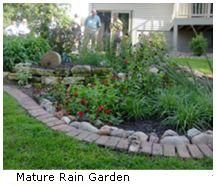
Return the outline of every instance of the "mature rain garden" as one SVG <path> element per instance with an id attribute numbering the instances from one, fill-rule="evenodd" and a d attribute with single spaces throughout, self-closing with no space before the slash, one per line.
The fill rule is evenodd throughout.
<path id="1" fill-rule="evenodd" d="M 24 17 L 30 17 L 28 21 L 31 32 L 23 36 L 11 36 L 4 33 L 3 49 L 4 65 L 4 168 L 16 168 L 44 168 L 48 169 L 57 168 L 92 168 L 110 169 L 114 168 L 147 169 L 212 169 L 213 119 L 213 97 L 212 58 L 206 55 L 206 41 L 202 34 L 195 35 L 189 45 L 194 53 L 194 57 L 185 57 L 181 58 L 169 55 L 169 50 L 165 36 L 161 33 L 153 32 L 147 35 L 140 35 L 139 40 L 136 44 L 132 44 L 130 34 L 122 36 L 118 51 L 109 38 L 104 38 L 105 48 L 101 49 L 97 44 L 94 48 L 84 45 L 84 36 L 80 37 L 74 29 L 74 20 L 65 15 L 64 9 L 54 4 L 42 4 L 32 5 L 26 4 L 18 5 L 4 4 L 4 26 L 9 25 L 12 18 L 22 21 Z M 39 155 L 45 157 L 37 163 L 29 161 Z M 77 160 L 76 153 L 83 164 L 76 162 L 73 166 L 69 163 Z M 49 27 L 54 15 L 56 27 Z M 11 96 L 15 98 L 27 111 L 23 110 L 20 106 Z M 56 157 L 48 154 L 53 152 L 57 153 Z M 61 159 L 65 152 L 65 160 Z M 30 100 L 25 102 L 24 98 Z M 19 15 L 15 13 L 19 10 Z"/>

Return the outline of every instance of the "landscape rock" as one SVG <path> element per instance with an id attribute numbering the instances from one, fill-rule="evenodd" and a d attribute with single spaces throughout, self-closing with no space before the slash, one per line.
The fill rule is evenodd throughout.
<path id="1" fill-rule="evenodd" d="M 74 116 L 70 115 L 67 116 L 69 117 L 71 121 L 76 121 L 78 119 Z"/>
<path id="2" fill-rule="evenodd" d="M 151 73 L 156 74 L 158 73 L 159 69 L 154 66 L 151 66 L 149 70 Z"/>
<path id="3" fill-rule="evenodd" d="M 65 122 L 63 123 L 69 124 L 71 121 L 69 117 L 65 116 L 64 116 L 60 119 L 63 121 Z"/>
<path id="4" fill-rule="evenodd" d="M 128 138 L 130 142 L 133 141 L 138 141 L 142 142 L 143 141 L 147 141 L 148 137 L 149 136 L 144 133 L 139 131 L 137 132 L 135 132 L 130 136 Z"/>
<path id="5" fill-rule="evenodd" d="M 61 57 L 58 53 L 53 51 L 48 51 L 50 52 L 45 53 L 40 62 L 40 65 L 43 67 L 51 68 L 59 66 L 61 63 Z"/>
<path id="6" fill-rule="evenodd" d="M 30 66 L 29 71 L 32 75 L 41 76 L 54 76 L 54 70 L 50 69 L 45 69 L 38 67 L 31 67 Z"/>
<path id="7" fill-rule="evenodd" d="M 75 65 L 74 68 L 73 66 L 71 70 L 72 74 L 80 74 L 87 73 L 91 73 L 91 67 L 88 65 Z"/>
<path id="8" fill-rule="evenodd" d="M 199 130 L 195 128 L 192 128 L 187 131 L 187 135 L 189 138 L 190 139 L 191 139 L 195 136 L 199 134 L 201 134 L 201 130 L 200 132 Z"/>
<path id="9" fill-rule="evenodd" d="M 56 110 L 52 103 L 52 102 L 47 99 L 43 98 L 41 101 L 40 105 L 44 108 L 47 112 L 52 113 L 56 112 Z"/>
<path id="10" fill-rule="evenodd" d="M 150 133 L 149 138 L 149 142 L 156 143 L 160 142 L 159 141 L 159 138 L 156 133 Z"/>
<path id="11" fill-rule="evenodd" d="M 211 134 L 205 133 L 201 133 L 201 134 L 194 136 L 191 140 L 192 143 L 195 144 L 213 144 L 213 135 Z"/>
<path id="12" fill-rule="evenodd" d="M 32 87 L 32 85 L 30 84 L 28 84 L 23 87 L 28 89 Z"/>
<path id="13" fill-rule="evenodd" d="M 117 77 L 123 80 L 125 80 L 126 76 L 125 73 L 121 73 L 121 72 L 117 74 Z"/>
<path id="14" fill-rule="evenodd" d="M 71 123 L 70 124 L 70 125 L 76 128 L 89 131 L 90 132 L 98 133 L 99 131 L 99 129 L 98 129 L 91 124 L 87 122 L 79 122 L 75 121 Z"/>
<path id="15" fill-rule="evenodd" d="M 178 136 L 178 133 L 172 130 L 166 130 L 162 136 L 160 137 L 163 138 L 169 136 Z"/>
<path id="16" fill-rule="evenodd" d="M 15 72 L 24 71 L 29 71 L 31 64 L 29 63 L 19 63 L 15 65 L 13 69 Z"/>
<path id="17" fill-rule="evenodd" d="M 127 131 L 126 131 L 122 129 L 114 129 L 116 130 L 111 130 L 110 135 L 113 136 L 124 138 L 128 137 L 128 135 Z"/>
<path id="18" fill-rule="evenodd" d="M 54 113 L 54 116 L 60 119 L 64 116 L 64 112 L 61 110 L 59 111 Z"/>
<path id="19" fill-rule="evenodd" d="M 99 134 L 102 135 L 110 135 L 111 131 L 111 128 L 107 125 L 105 125 L 101 127 L 99 131 Z"/>
<path id="20" fill-rule="evenodd" d="M 162 144 L 167 144 L 178 145 L 189 144 L 190 142 L 188 138 L 184 136 L 167 136 L 163 138 L 160 140 L 161 145 Z"/>
<path id="21" fill-rule="evenodd" d="M 7 79 L 12 80 L 19 80 L 16 73 L 8 73 L 7 78 Z"/>
<path id="22" fill-rule="evenodd" d="M 63 77 L 62 83 L 66 85 L 76 84 L 86 79 L 83 77 L 65 77 L 64 79 Z"/>
<path id="23" fill-rule="evenodd" d="M 45 77 L 45 76 L 41 78 L 41 80 L 42 84 L 49 85 L 53 85 L 58 83 L 58 77 L 52 77 L 54 76 Z"/>
<path id="24" fill-rule="evenodd" d="M 138 152 L 140 147 L 141 141 L 139 140 L 137 140 L 133 139 L 135 140 L 130 141 L 129 152 Z"/>

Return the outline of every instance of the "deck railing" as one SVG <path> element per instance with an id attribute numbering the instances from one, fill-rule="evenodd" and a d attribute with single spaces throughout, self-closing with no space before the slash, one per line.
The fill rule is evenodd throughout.
<path id="1" fill-rule="evenodd" d="M 213 16 L 213 4 L 211 3 L 176 3 L 174 6 L 174 14 L 175 18 L 188 18 L 203 17 L 208 18 Z"/>

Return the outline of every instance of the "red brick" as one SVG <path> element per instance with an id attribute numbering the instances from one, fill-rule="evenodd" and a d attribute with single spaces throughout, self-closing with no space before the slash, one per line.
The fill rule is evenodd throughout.
<path id="1" fill-rule="evenodd" d="M 141 145 L 140 152 L 143 153 L 152 154 L 152 143 L 150 142 L 142 142 Z"/>
<path id="2" fill-rule="evenodd" d="M 95 142 L 99 145 L 100 145 L 104 146 L 110 137 L 108 136 L 100 136 Z"/>
<path id="3" fill-rule="evenodd" d="M 161 144 L 153 143 L 152 150 L 152 155 L 163 155 L 163 151 L 162 146 Z"/>
<path id="4" fill-rule="evenodd" d="M 176 155 L 175 150 L 175 146 L 170 144 L 164 144 L 163 147 L 163 152 L 164 156 L 174 157 Z"/>
<path id="5" fill-rule="evenodd" d="M 129 143 L 128 139 L 121 138 L 119 142 L 116 147 L 117 149 L 122 150 L 128 150 L 129 144 Z"/>
<path id="6" fill-rule="evenodd" d="M 75 128 L 66 124 L 61 124 L 63 125 L 59 125 L 52 127 L 52 129 L 57 131 L 66 132 L 64 133 L 69 132 L 73 130 Z"/>
<path id="7" fill-rule="evenodd" d="M 91 133 L 91 134 L 87 136 L 84 140 L 85 141 L 90 143 L 95 141 L 96 140 L 101 136 L 95 133 Z"/>
<path id="8" fill-rule="evenodd" d="M 116 146 L 120 140 L 120 138 L 119 137 L 115 137 L 111 136 L 107 141 L 105 145 L 106 146 L 108 147 L 115 148 Z"/>
<path id="9" fill-rule="evenodd" d="M 190 158 L 190 155 L 187 149 L 186 145 L 178 145 L 176 146 L 178 155 L 183 158 Z"/>
<path id="10" fill-rule="evenodd" d="M 204 155 L 211 158 L 213 157 L 213 153 L 211 149 L 210 149 L 208 145 L 204 144 L 199 144 L 197 145 Z"/>

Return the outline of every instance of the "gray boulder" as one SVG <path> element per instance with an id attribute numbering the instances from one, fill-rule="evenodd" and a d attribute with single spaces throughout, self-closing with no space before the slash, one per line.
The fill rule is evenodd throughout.
<path id="1" fill-rule="evenodd" d="M 87 73 L 91 73 L 91 67 L 88 65 L 75 65 L 74 68 L 73 66 L 71 70 L 72 74 L 78 74 Z"/>
<path id="2" fill-rule="evenodd" d="M 71 120 L 70 119 L 69 117 L 65 116 L 64 116 L 60 119 L 63 121 L 65 122 L 63 123 L 69 124 Z"/>
<path id="3" fill-rule="evenodd" d="M 56 111 L 55 107 L 53 106 L 52 102 L 47 99 L 43 98 L 40 103 L 40 104 L 47 112 L 51 113 L 55 113 Z"/>
<path id="4" fill-rule="evenodd" d="M 111 128 L 107 125 L 105 125 L 101 127 L 98 133 L 101 135 L 110 135 L 111 131 Z"/>
<path id="5" fill-rule="evenodd" d="M 40 64 L 41 66 L 51 68 L 59 66 L 61 63 L 61 57 L 58 53 L 53 51 L 48 51 L 50 52 L 45 53 L 40 62 Z"/>
<path id="6" fill-rule="evenodd" d="M 184 136 L 167 136 L 163 138 L 160 140 L 161 145 L 162 144 L 167 144 L 178 145 L 189 144 L 190 142 L 188 138 Z"/>
<path id="7" fill-rule="evenodd" d="M 41 83 L 47 85 L 53 85 L 58 83 L 58 77 L 56 77 L 52 76 L 48 77 L 45 76 L 41 78 Z"/>
<path id="8" fill-rule="evenodd" d="M 131 136 L 128 137 L 129 141 L 138 141 L 142 142 L 143 141 L 147 141 L 148 137 L 149 136 L 144 133 L 139 131 L 138 132 L 134 132 Z"/>
<path id="9" fill-rule="evenodd" d="M 66 85 L 76 84 L 86 79 L 83 77 L 65 77 L 64 79 L 63 77 L 62 83 Z"/>
<path id="10" fill-rule="evenodd" d="M 205 133 L 201 133 L 201 134 L 194 136 L 191 140 L 192 143 L 195 144 L 213 144 L 213 135 L 211 134 Z"/>
<path id="11" fill-rule="evenodd" d="M 87 122 L 79 122 L 75 121 L 75 122 L 70 123 L 70 125 L 78 129 L 80 129 L 95 133 L 98 133 L 99 131 L 99 129 L 98 129 L 91 124 Z"/>
<path id="12" fill-rule="evenodd" d="M 120 137 L 124 138 L 128 137 L 128 135 L 127 131 L 126 131 L 122 129 L 114 129 L 116 130 L 111 130 L 111 131 L 110 135 L 118 137 Z"/>
<path id="13" fill-rule="evenodd" d="M 201 130 L 200 132 L 199 130 L 195 128 L 192 128 L 187 131 L 187 135 L 189 138 L 190 139 L 191 139 L 195 136 L 201 134 Z"/>
<path id="14" fill-rule="evenodd" d="M 149 138 L 149 142 L 156 143 L 158 143 L 159 139 L 159 138 L 156 133 L 150 133 Z"/>
<path id="15" fill-rule="evenodd" d="M 178 133 L 172 130 L 166 130 L 162 136 L 160 137 L 163 138 L 167 136 L 178 136 Z"/>

